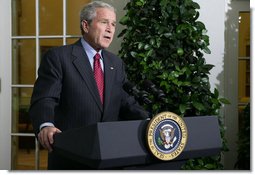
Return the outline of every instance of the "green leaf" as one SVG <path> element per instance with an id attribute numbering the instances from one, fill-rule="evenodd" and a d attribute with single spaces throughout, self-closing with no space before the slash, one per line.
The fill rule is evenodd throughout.
<path id="1" fill-rule="evenodd" d="M 202 32 L 203 35 L 207 34 L 208 31 L 205 29 L 203 29 Z"/>
<path id="2" fill-rule="evenodd" d="M 164 33 L 163 35 L 168 38 L 172 36 L 172 33 Z"/>
<path id="3" fill-rule="evenodd" d="M 184 81 L 182 85 L 185 86 L 190 86 L 191 84 L 191 82 L 187 81 L 185 81 L 185 83 Z"/>
<path id="4" fill-rule="evenodd" d="M 143 6 L 144 4 L 144 0 L 140 0 L 136 2 L 136 5 L 139 6 Z"/>
<path id="5" fill-rule="evenodd" d="M 182 48 L 178 48 L 177 50 L 177 54 L 180 56 L 182 56 L 184 52 Z"/>
<path id="6" fill-rule="evenodd" d="M 142 57 L 142 58 L 146 57 L 144 53 L 140 53 L 136 56 Z"/>
<path id="7" fill-rule="evenodd" d="M 205 35 L 203 35 L 202 38 L 207 45 L 209 44 L 209 36 Z"/>
<path id="8" fill-rule="evenodd" d="M 219 96 L 219 92 L 217 88 L 214 89 L 214 94 L 215 98 L 218 98 Z"/>
<path id="9" fill-rule="evenodd" d="M 150 45 L 154 46 L 153 45 L 155 44 L 155 40 L 156 39 L 152 38 L 150 40 Z"/>
<path id="10" fill-rule="evenodd" d="M 161 75 L 158 75 L 158 78 L 164 79 L 163 80 L 166 80 L 168 78 L 168 73 L 167 72 L 163 72 Z M 163 84 L 160 84 L 163 85 Z M 162 82 L 161 82 L 162 83 Z M 164 82 L 165 83 L 165 82 Z"/>
<path id="11" fill-rule="evenodd" d="M 211 52 L 209 48 L 208 47 L 204 47 L 206 48 L 203 48 L 203 51 L 208 54 L 211 54 Z"/>
<path id="12" fill-rule="evenodd" d="M 203 22 L 199 21 L 198 21 L 195 23 L 198 29 L 202 31 L 204 28 L 205 30 L 205 26 Z"/>
<path id="13" fill-rule="evenodd" d="M 163 9 L 167 7 L 168 3 L 168 0 L 161 0 L 160 3 L 160 4 Z"/>
<path id="14" fill-rule="evenodd" d="M 156 38 L 156 44 L 157 48 L 159 48 L 161 44 L 161 39 L 160 38 Z"/>
<path id="15" fill-rule="evenodd" d="M 198 3 L 194 2 L 192 2 L 192 6 L 196 9 L 200 9 L 200 5 Z"/>
<path id="16" fill-rule="evenodd" d="M 198 159 L 198 161 L 199 165 L 203 166 L 204 164 L 203 160 L 202 159 Z"/>
<path id="17" fill-rule="evenodd" d="M 144 47 L 145 50 L 148 50 L 152 47 L 148 44 L 146 44 Z"/>
<path id="18" fill-rule="evenodd" d="M 204 166 L 205 168 L 210 170 L 215 168 L 215 164 L 207 164 Z"/>
<path id="19" fill-rule="evenodd" d="M 140 50 L 144 47 L 144 43 L 140 42 L 138 45 L 138 49 Z"/>
<path id="20" fill-rule="evenodd" d="M 216 67 L 214 65 L 210 64 L 206 64 L 205 66 L 204 64 L 204 69 L 205 67 L 207 71 L 209 71 L 214 67 Z"/>
<path id="21" fill-rule="evenodd" d="M 119 22 L 120 24 L 125 25 L 129 19 L 129 17 L 125 15 L 125 16 L 122 17 Z"/>
<path id="22" fill-rule="evenodd" d="M 203 104 L 199 102 L 194 101 L 193 104 L 194 107 L 200 111 L 204 110 L 205 108 Z"/>
<path id="23" fill-rule="evenodd" d="M 185 104 L 181 104 L 179 107 L 179 109 L 182 114 L 185 113 L 186 109 L 187 109 L 187 105 Z"/>
<path id="24" fill-rule="evenodd" d="M 150 49 L 146 54 L 147 57 L 151 56 L 153 54 L 154 50 L 152 49 Z"/>
<path id="25" fill-rule="evenodd" d="M 132 51 L 130 52 L 132 53 L 130 53 L 132 57 L 134 57 L 135 58 L 137 54 L 136 52 Z"/>
<path id="26" fill-rule="evenodd" d="M 126 34 L 127 30 L 128 29 L 123 29 L 125 30 L 122 30 L 120 34 L 119 33 L 118 37 L 121 37 Z"/>
<path id="27" fill-rule="evenodd" d="M 220 98 L 219 101 L 224 104 L 232 104 L 225 98 Z"/>

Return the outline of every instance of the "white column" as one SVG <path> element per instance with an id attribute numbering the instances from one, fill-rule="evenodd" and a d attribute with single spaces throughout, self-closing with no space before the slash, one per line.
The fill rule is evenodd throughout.
<path id="1" fill-rule="evenodd" d="M 239 26 L 239 11 L 249 11 L 249 1 L 230 0 L 226 0 L 225 13 L 226 13 L 225 18 L 225 49 L 224 72 L 224 95 L 231 103 L 230 105 L 226 105 L 224 110 L 225 114 L 225 121 L 227 129 L 226 132 L 226 137 L 228 142 L 228 146 L 230 150 L 229 152 L 225 153 L 224 160 L 225 165 L 225 169 L 233 169 L 236 162 L 238 153 L 237 152 L 238 130 L 239 123 L 238 122 L 238 49 L 238 40 L 239 32 L 238 34 Z"/>
<path id="2" fill-rule="evenodd" d="M 0 60 L 0 78 L 1 82 L 0 89 L 0 170 L 11 170 L 11 1 L 7 0 L 1 0 L 0 3 Z"/>

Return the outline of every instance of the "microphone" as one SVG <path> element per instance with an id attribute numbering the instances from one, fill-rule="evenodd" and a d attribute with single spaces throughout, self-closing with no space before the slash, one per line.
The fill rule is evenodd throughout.
<path id="1" fill-rule="evenodd" d="M 166 100 L 165 96 L 166 96 L 162 90 L 156 88 L 155 84 L 154 84 L 149 80 L 144 80 L 142 84 L 142 85 L 146 91 L 148 91 L 152 93 L 154 94 L 152 95 L 155 95 L 158 100 L 165 102 Z"/>
<path id="2" fill-rule="evenodd" d="M 152 103 L 151 100 L 148 99 L 148 95 L 147 92 L 138 90 L 135 85 L 130 82 L 126 82 L 125 84 L 124 82 L 123 88 L 129 95 L 133 95 L 137 101 L 138 100 L 141 104 L 141 102 L 146 104 L 150 104 Z"/>

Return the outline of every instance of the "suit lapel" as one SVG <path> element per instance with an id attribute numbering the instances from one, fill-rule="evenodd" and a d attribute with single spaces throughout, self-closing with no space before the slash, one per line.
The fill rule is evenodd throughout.
<path id="1" fill-rule="evenodd" d="M 114 78 L 116 70 L 114 69 L 116 69 L 114 65 L 111 61 L 111 59 L 108 54 L 104 51 L 103 50 L 102 55 L 104 59 L 104 71 L 105 85 L 105 89 L 104 96 L 105 100 L 104 101 L 104 107 L 105 111 L 107 109 L 110 102 L 111 92 Z"/>
<path id="2" fill-rule="evenodd" d="M 103 111 L 103 107 L 102 106 L 97 88 L 92 69 L 87 56 L 81 44 L 80 43 L 78 40 L 79 44 L 77 43 L 74 45 L 72 54 L 73 56 L 73 63 L 76 68 L 84 80 L 87 87 L 91 93 L 93 97 L 101 111 Z"/>

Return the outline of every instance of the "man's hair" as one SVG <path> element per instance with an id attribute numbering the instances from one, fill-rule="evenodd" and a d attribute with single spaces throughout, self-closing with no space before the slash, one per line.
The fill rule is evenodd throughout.
<path id="1" fill-rule="evenodd" d="M 116 12 L 115 8 L 111 5 L 107 3 L 100 1 L 93 1 L 89 3 L 84 6 L 80 12 L 80 27 L 83 35 L 82 21 L 85 20 L 90 24 L 92 21 L 96 16 L 96 9 L 99 8 L 107 8 L 114 11 L 115 12 Z"/>

